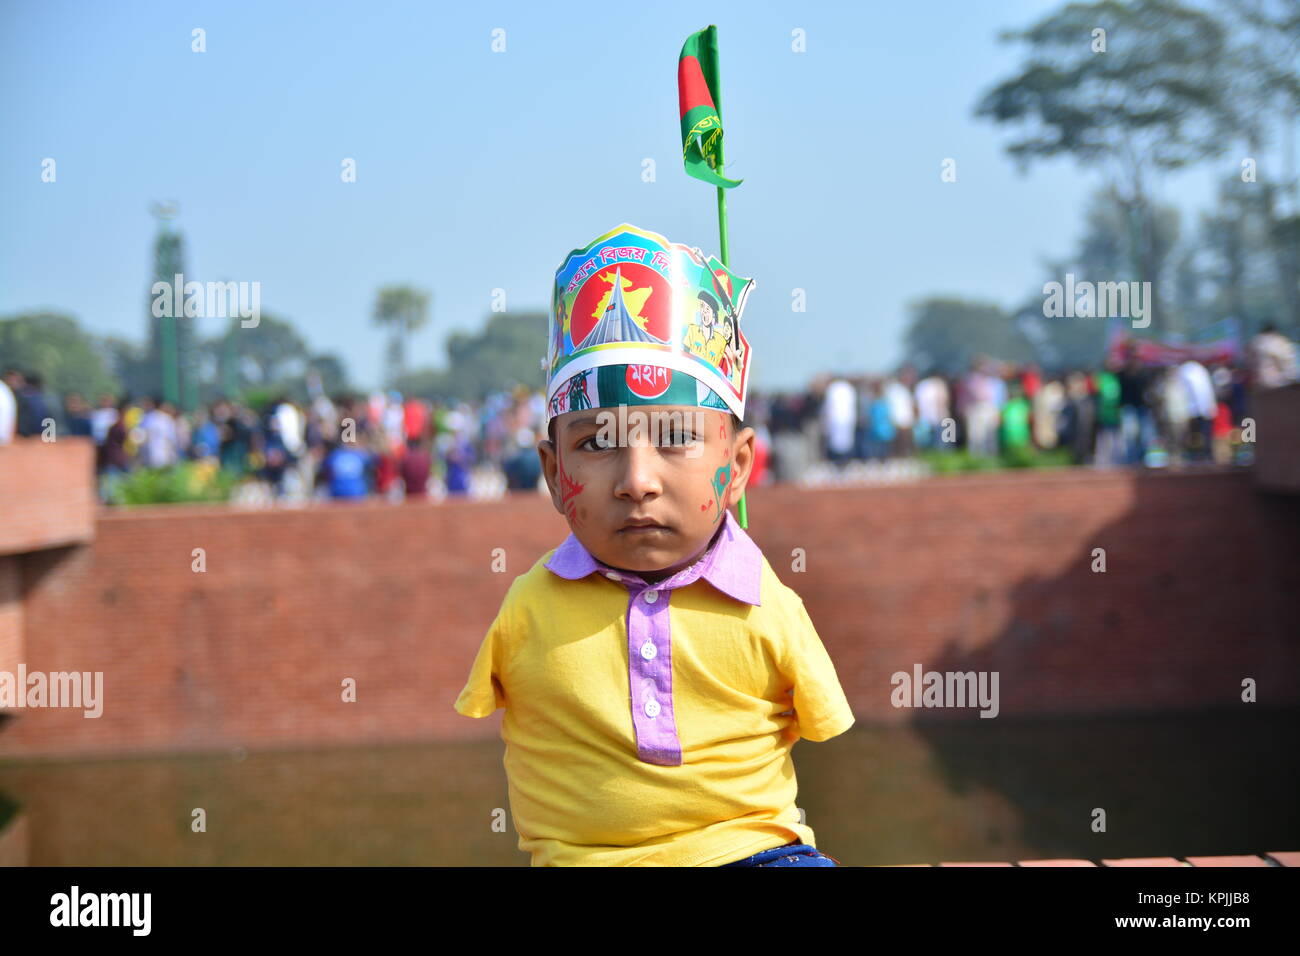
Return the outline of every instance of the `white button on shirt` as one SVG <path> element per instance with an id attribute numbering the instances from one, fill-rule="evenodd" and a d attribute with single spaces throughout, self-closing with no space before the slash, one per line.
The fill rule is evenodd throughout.
<path id="1" fill-rule="evenodd" d="M 649 590 L 643 593 L 644 599 L 646 603 L 653 604 L 658 600 L 658 592 L 654 590 Z"/>
<path id="2" fill-rule="evenodd" d="M 647 660 L 651 660 L 655 658 L 657 654 L 657 649 L 653 643 L 647 642 L 641 646 L 640 651 L 643 658 Z"/>
<path id="3" fill-rule="evenodd" d="M 659 714 L 660 706 L 656 700 L 650 699 L 645 702 L 644 709 L 647 716 L 654 719 Z"/>

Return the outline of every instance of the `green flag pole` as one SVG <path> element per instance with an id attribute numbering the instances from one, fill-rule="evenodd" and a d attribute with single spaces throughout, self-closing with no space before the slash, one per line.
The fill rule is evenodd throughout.
<path id="1" fill-rule="evenodd" d="M 716 26 L 711 25 L 690 35 L 683 46 L 678 63 L 679 106 L 683 143 L 683 158 L 687 174 L 717 187 L 721 264 L 729 270 L 729 252 L 725 190 L 740 185 L 741 180 L 731 181 L 723 176 L 723 158 L 719 59 Z M 748 527 L 746 500 L 743 492 L 737 504 L 739 524 L 743 529 Z"/>
<path id="2" fill-rule="evenodd" d="M 725 267 L 730 268 L 726 202 L 726 189 L 720 186 L 716 188 L 717 196 L 717 206 L 720 242 L 720 259 Z M 715 108 L 721 122 L 721 103 L 720 58 L 715 44 L 713 51 L 717 80 L 717 87 L 713 92 Z M 743 491 L 737 504 L 738 520 L 742 529 L 748 529 L 747 505 L 745 494 Z M 724 138 L 719 137 L 716 152 L 717 162 L 716 171 L 720 177 L 724 172 Z"/>

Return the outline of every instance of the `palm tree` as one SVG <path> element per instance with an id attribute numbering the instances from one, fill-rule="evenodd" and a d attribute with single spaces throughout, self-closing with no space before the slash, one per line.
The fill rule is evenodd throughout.
<path id="1" fill-rule="evenodd" d="M 407 337 L 425 326 L 428 322 L 431 297 L 428 292 L 408 286 L 385 286 L 379 290 L 373 314 L 373 323 L 378 326 L 390 328 L 392 333 L 388 353 L 388 379 L 390 386 L 405 374 Z"/>

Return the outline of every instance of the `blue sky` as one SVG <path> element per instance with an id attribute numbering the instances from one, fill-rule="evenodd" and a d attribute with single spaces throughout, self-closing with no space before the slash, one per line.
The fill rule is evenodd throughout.
<path id="1" fill-rule="evenodd" d="M 433 292 L 432 325 L 413 339 L 410 366 L 442 365 L 446 333 L 481 326 L 500 287 L 511 310 L 546 307 L 553 273 L 564 254 L 624 220 L 716 253 L 716 193 L 682 171 L 674 68 L 684 37 L 712 22 L 719 27 L 728 175 L 746 180 L 728 198 L 732 270 L 757 280 L 744 317 L 757 388 L 791 387 L 827 369 L 882 370 L 896 363 L 909 301 L 937 292 L 1014 304 L 1043 285 L 1042 260 L 1072 249 L 1097 176 L 1065 161 L 1036 166 L 1023 178 L 1001 149 L 1012 134 L 971 116 L 978 95 L 1017 68 L 1019 50 L 996 41 L 999 30 L 1026 25 L 1057 5 L 1046 0 L 946 0 L 930 3 L 687 3 L 547 5 L 528 3 L 9 2 L 0 11 L 0 315 L 45 307 L 70 312 L 92 331 L 142 339 L 155 223 L 148 211 L 153 200 L 176 199 L 187 244 L 187 279 L 260 281 L 263 310 L 291 318 L 315 349 L 340 353 L 358 385 L 376 385 L 385 343 L 369 319 L 377 287 L 407 281 Z M 1204 206 L 1211 174 L 1201 170 L 1161 184 L 1161 198 Z M 957 183 L 941 183 L 939 166 L 947 156 L 957 160 Z M 41 183 L 41 161 L 57 161 L 57 183 Z M 191 30 L 206 30 L 207 53 L 191 52 Z M 790 311 L 795 288 L 806 289 L 807 313 Z M 357 162 L 357 182 L 340 181 L 341 162 Z M 493 28 L 505 29 L 505 53 L 491 52 Z M 805 30 L 807 52 L 791 52 L 794 29 Z M 641 181 L 645 158 L 656 160 L 656 182 Z M 205 336 L 224 326 L 221 319 L 199 319 Z"/>

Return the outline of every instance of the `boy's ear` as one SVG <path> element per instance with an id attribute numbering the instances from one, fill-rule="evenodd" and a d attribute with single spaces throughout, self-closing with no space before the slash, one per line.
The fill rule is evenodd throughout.
<path id="1" fill-rule="evenodd" d="M 538 441 L 537 449 L 543 474 L 552 500 L 553 506 L 560 514 L 564 514 L 559 493 L 557 472 L 558 468 L 558 459 L 555 444 L 548 438 L 544 438 Z"/>
<path id="2" fill-rule="evenodd" d="M 738 430 L 733 439 L 733 460 L 736 473 L 733 479 L 739 486 L 739 491 L 735 496 L 737 500 L 744 492 L 754 461 L 754 441 L 756 433 L 752 427 L 744 426 Z"/>

